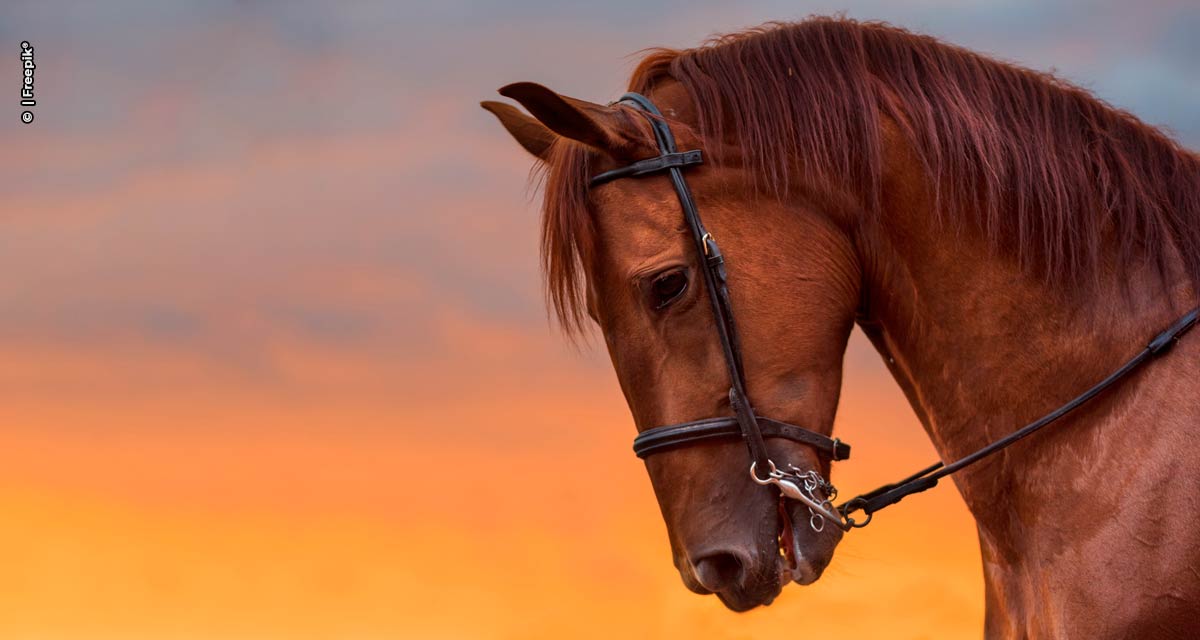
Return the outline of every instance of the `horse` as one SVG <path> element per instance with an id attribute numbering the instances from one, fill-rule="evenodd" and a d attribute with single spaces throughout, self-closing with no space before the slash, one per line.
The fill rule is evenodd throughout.
<path id="1" fill-rule="evenodd" d="M 704 303 L 710 284 L 668 176 L 658 174 L 588 186 L 592 176 L 660 154 L 653 121 L 662 121 L 682 149 L 702 151 L 706 162 L 687 168 L 687 179 L 709 235 L 721 241 L 730 308 L 736 311 L 746 395 L 756 410 L 831 437 L 848 337 L 856 324 L 867 335 L 911 405 L 942 460 L 957 460 L 1078 395 L 1142 347 L 1146 339 L 1200 300 L 1200 158 L 1163 133 L 1068 82 L 883 23 L 819 17 L 718 36 L 690 50 L 650 49 L 632 74 L 629 90 L 648 97 L 662 112 L 648 117 L 625 102 L 600 106 L 524 81 L 500 89 L 529 113 L 503 102 L 482 103 L 540 166 L 544 195 L 541 248 L 548 302 L 571 336 L 598 325 L 638 430 L 739 412 L 731 398 L 719 322 Z M 992 637 L 1200 637 L 1200 371 L 1200 337 L 1194 336 L 1044 431 L 951 476 L 977 524 L 985 584 L 985 636 Z M 810 584 L 820 577 L 844 534 L 843 527 L 809 525 L 814 513 L 806 503 L 782 499 L 747 474 L 746 449 L 734 439 L 707 441 L 646 457 L 646 467 L 666 524 L 675 565 L 687 587 L 739 612 L 771 603 L 787 583 Z M 830 477 L 831 458 L 799 441 L 768 437 L 769 454 L 800 472 Z"/>

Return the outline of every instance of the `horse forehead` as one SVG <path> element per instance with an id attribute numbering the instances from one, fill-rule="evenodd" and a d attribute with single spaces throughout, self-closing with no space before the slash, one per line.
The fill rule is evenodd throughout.
<path id="1" fill-rule="evenodd" d="M 628 185 L 615 185 L 597 200 L 596 221 L 601 241 L 611 248 L 613 244 L 618 244 L 632 254 L 657 253 L 663 250 L 666 246 L 675 244 L 674 240 L 686 229 L 677 198 L 669 185 L 653 185 L 654 178 L 627 179 Z"/>

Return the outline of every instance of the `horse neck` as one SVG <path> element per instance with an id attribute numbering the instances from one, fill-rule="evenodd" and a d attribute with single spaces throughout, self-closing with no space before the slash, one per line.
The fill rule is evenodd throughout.
<path id="1" fill-rule="evenodd" d="M 993 251 L 972 224 L 952 224 L 957 211 L 935 216 L 928 199 L 908 181 L 885 180 L 884 213 L 863 235 L 865 316 L 860 324 L 885 359 L 945 462 L 953 461 L 1009 433 L 1061 405 L 1095 383 L 1144 346 L 1146 341 L 1197 300 L 1189 284 L 1167 292 L 1157 270 L 1149 265 L 1097 274 L 1095 287 L 1086 294 L 1067 294 L 1068 287 L 1046 284 L 997 251 Z M 1095 420 L 1102 410 L 1103 400 L 1056 426 L 1051 434 L 1040 434 L 953 477 L 984 532 L 1013 526 L 1012 512 L 994 505 L 1036 510 L 1048 497 L 1026 483 L 1031 468 L 1069 447 L 1083 454 L 1099 440 L 1083 423 Z M 1168 261 L 1169 281 L 1186 282 L 1180 263 Z M 1057 480 L 1039 469 L 1037 482 L 1051 485 Z M 1070 466 L 1058 465 L 1065 476 Z"/>

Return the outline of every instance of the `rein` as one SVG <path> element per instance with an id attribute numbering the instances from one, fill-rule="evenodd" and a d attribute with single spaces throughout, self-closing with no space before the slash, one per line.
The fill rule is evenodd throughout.
<path id="1" fill-rule="evenodd" d="M 838 506 L 838 510 L 852 526 L 862 527 L 869 523 L 874 512 L 901 501 L 904 497 L 927 490 L 937 485 L 938 481 L 1010 446 L 1060 419 L 1094 398 L 1150 361 L 1170 351 L 1176 342 L 1200 320 L 1200 307 L 1186 314 L 1149 342 L 1145 348 L 1096 384 L 1061 406 L 1009 435 L 987 445 L 947 465 L 940 461 L 898 482 L 882 486 L 872 491 L 853 498 Z M 848 515 L 860 510 L 866 515 L 866 521 L 855 523 Z"/>
<path id="2" fill-rule="evenodd" d="M 751 461 L 749 474 L 758 485 L 775 485 L 782 498 L 797 500 L 810 508 L 810 527 L 819 532 L 827 519 L 845 531 L 867 525 L 876 512 L 909 496 L 935 487 L 939 480 L 1007 447 L 1049 425 L 1083 405 L 1148 362 L 1164 354 L 1200 320 L 1200 308 L 1194 309 L 1157 336 L 1138 354 L 1090 388 L 1053 411 L 1013 433 L 947 465 L 940 461 L 896 483 L 888 484 L 836 506 L 831 504 L 838 491 L 815 470 L 803 471 L 791 464 L 782 469 L 769 457 L 765 438 L 781 438 L 804 444 L 835 461 L 849 459 L 850 446 L 836 438 L 756 414 L 746 394 L 742 357 L 728 292 L 725 260 L 713 235 L 704 227 L 682 169 L 704 163 L 700 150 L 678 152 L 673 134 L 657 108 L 646 96 L 627 92 L 616 103 L 627 103 L 645 115 L 654 132 L 660 155 L 593 176 L 588 187 L 596 187 L 617 179 L 668 172 L 702 264 L 702 272 L 716 324 L 730 383 L 729 400 L 735 416 L 710 418 L 648 429 L 636 435 L 633 448 L 638 458 L 707 441 L 740 438 L 746 443 Z M 861 510 L 866 517 L 860 523 L 851 516 Z"/>

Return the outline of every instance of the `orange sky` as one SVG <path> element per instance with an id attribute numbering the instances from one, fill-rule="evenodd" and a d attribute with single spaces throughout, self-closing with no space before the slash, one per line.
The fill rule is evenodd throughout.
<path id="1" fill-rule="evenodd" d="M 901 638 L 979 637 L 983 588 L 972 522 L 951 484 L 908 500 L 847 537 L 818 585 L 789 587 L 773 607 L 739 615 L 681 586 L 643 466 L 631 453 L 632 423 L 602 348 L 572 349 L 548 323 L 538 287 L 536 194 L 526 193 L 529 160 L 477 104 L 507 82 L 531 79 L 601 103 L 619 94 L 633 51 L 648 45 L 689 45 L 718 30 L 843 6 L 693 3 L 687 12 L 645 1 L 581 6 L 527 2 L 367 6 L 348 13 L 317 4 L 72 5 L 70 11 L 19 3 L 0 26 L 5 44 L 31 40 L 38 61 L 36 121 L 24 127 L 11 109 L 0 114 L 0 132 L 15 151 L 0 155 L 0 598 L 0 638 L 153 639 L 761 637 L 790 634 Z M 969 3 L 958 12 L 864 0 L 849 5 L 853 16 L 885 18 L 1044 68 L 1056 66 L 1119 105 L 1174 127 L 1193 147 L 1200 136 L 1200 96 L 1193 95 L 1195 7 L 1166 1 L 1132 15 Z M 931 462 L 936 456 L 877 356 L 857 332 L 851 341 L 837 434 L 854 444 L 854 458 L 833 473 L 844 496 L 875 487 Z"/>
<path id="2" fill-rule="evenodd" d="M 801 625 L 813 632 L 855 632 L 878 638 L 903 630 L 938 629 L 937 637 L 977 636 L 981 618 L 978 560 L 969 518 L 950 487 L 913 500 L 846 539 L 825 578 L 813 588 L 790 587 L 771 608 L 742 616 L 684 590 L 671 566 L 664 530 L 640 463 L 628 452 L 629 422 L 611 375 L 597 357 L 563 357 L 554 335 L 527 346 L 547 370 L 521 382 L 498 374 L 518 349 L 503 335 L 470 334 L 465 327 L 461 342 L 480 353 L 493 388 L 463 391 L 430 389 L 422 402 L 389 403 L 385 396 L 333 392 L 321 399 L 224 389 L 156 389 L 155 397 L 133 400 L 123 380 L 78 393 L 71 403 L 5 403 L 0 420 L 23 427 L 5 436 L 0 501 L 8 523 L 0 532 L 0 562 L 7 574 L 0 592 L 0 635 L 7 637 L 252 637 L 305 638 L 348 637 L 665 637 L 687 631 L 702 637 L 743 637 Z M 836 473 L 842 487 L 868 488 L 934 455 L 863 340 L 856 338 L 839 432 L 856 438 L 856 460 Z M 388 376 L 400 387 L 421 375 L 396 369 L 379 370 L 310 353 L 288 365 L 302 379 L 307 368 L 340 370 L 321 386 Z M 94 355 L 6 362 L 2 374 L 100 376 L 110 354 Z M 148 368 L 185 379 L 203 367 L 147 353 Z M 446 476 L 455 469 L 467 474 L 461 481 Z"/>

